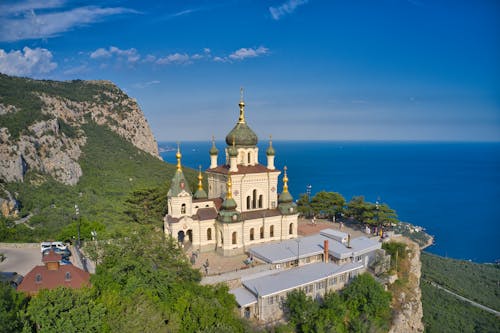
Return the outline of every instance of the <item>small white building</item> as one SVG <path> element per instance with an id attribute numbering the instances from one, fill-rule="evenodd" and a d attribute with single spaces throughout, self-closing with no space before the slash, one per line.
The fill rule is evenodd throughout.
<path id="1" fill-rule="evenodd" d="M 285 268 L 299 266 L 316 262 L 324 261 L 326 254 L 328 257 L 328 261 L 341 265 L 353 262 L 359 262 L 363 264 L 366 269 L 375 259 L 376 251 L 380 249 L 382 244 L 379 242 L 378 237 L 370 238 L 364 236 L 352 239 L 345 233 L 332 229 L 324 229 L 318 234 L 313 235 L 290 240 L 255 246 L 248 250 L 249 255 L 255 259 L 271 265 L 274 268 Z"/>
<path id="2" fill-rule="evenodd" d="M 283 305 L 288 293 L 294 290 L 302 290 L 309 296 L 316 298 L 323 297 L 327 292 L 342 289 L 352 279 L 363 271 L 364 266 L 360 263 L 355 262 L 346 264 L 341 266 L 333 263 L 323 263 L 321 262 L 282 271 L 268 271 L 267 275 L 259 274 L 242 279 L 242 287 L 230 290 L 235 297 L 242 317 L 253 318 L 264 322 L 281 319 L 283 316 Z"/>

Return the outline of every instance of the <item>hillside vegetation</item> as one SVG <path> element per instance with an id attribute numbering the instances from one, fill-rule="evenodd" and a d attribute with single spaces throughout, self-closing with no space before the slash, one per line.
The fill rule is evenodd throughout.
<path id="1" fill-rule="evenodd" d="M 422 265 L 422 276 L 421 285 L 425 327 L 427 332 L 500 332 L 500 322 L 495 315 L 475 307 L 468 303 L 460 300 L 449 294 L 433 286 L 429 282 L 438 284 L 462 296 L 499 311 L 500 307 L 500 302 L 498 282 L 500 278 L 500 270 L 498 266 L 481 264 L 460 260 L 445 258 L 423 252 L 421 257 Z"/>
<path id="2" fill-rule="evenodd" d="M 5 230 L 5 224 L 10 224 L 3 218 L 4 233 L 0 233 L 0 240 L 38 241 L 44 239 L 57 237 L 63 228 L 75 223 L 75 203 L 79 208 L 81 219 L 104 224 L 107 234 L 127 231 L 127 225 L 133 222 L 157 223 L 160 227 L 162 220 L 162 211 L 166 206 L 166 193 L 176 168 L 140 150 L 104 126 L 90 122 L 83 127 L 88 138 L 79 162 L 82 167 L 83 174 L 76 186 L 63 185 L 49 176 L 35 172 L 28 172 L 24 182 L 9 183 L 4 184 L 11 193 L 18 193 L 17 199 L 21 202 L 21 214 L 25 215 L 31 212 L 35 215 L 28 221 L 35 229 L 31 230 L 21 225 Z M 138 205 L 148 205 L 148 200 L 155 197 L 157 201 L 149 215 L 137 219 L 134 213 Z M 196 171 L 184 168 L 185 176 L 192 181 L 191 188 L 195 188 Z"/>

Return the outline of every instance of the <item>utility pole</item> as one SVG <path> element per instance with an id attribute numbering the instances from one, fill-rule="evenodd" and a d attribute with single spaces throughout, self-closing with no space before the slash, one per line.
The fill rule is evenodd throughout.
<path id="1" fill-rule="evenodd" d="M 75 209 L 75 215 L 78 223 L 77 227 L 78 237 L 77 244 L 77 248 L 80 248 L 80 240 L 81 242 L 80 233 L 80 227 L 79 208 L 77 204 L 74 205 Z"/>

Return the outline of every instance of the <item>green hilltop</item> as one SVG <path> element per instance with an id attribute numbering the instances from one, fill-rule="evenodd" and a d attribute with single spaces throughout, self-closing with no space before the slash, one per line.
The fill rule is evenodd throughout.
<path id="1" fill-rule="evenodd" d="M 15 218 L 0 217 L 0 241 L 38 241 L 63 237 L 70 239 L 75 235 L 76 226 L 75 205 L 79 207 L 79 221 L 83 229 L 87 228 L 86 233 L 82 233 L 82 238 L 89 237 L 90 228 L 99 229 L 104 237 L 125 232 L 133 223 L 152 224 L 158 227 L 162 227 L 162 218 L 166 208 L 166 194 L 175 170 L 175 166 L 168 164 L 146 152 L 139 149 L 105 125 L 98 125 L 85 114 L 85 122 L 77 127 L 59 120 L 60 133 L 66 137 L 83 130 L 86 141 L 78 162 L 82 170 L 82 175 L 75 186 L 65 185 L 47 173 L 30 169 L 25 173 L 23 182 L 8 182 L 0 179 L 0 186 L 11 193 L 19 203 L 21 216 L 33 215 L 25 224 L 14 224 Z M 26 131 L 28 125 L 55 117 L 42 111 L 43 104 L 36 95 L 42 93 L 77 102 L 96 102 L 96 97 L 104 103 L 111 91 L 120 98 L 129 98 L 124 93 L 111 83 L 104 82 L 72 81 L 68 82 L 42 81 L 20 78 L 15 78 L 0 74 L 0 104 L 16 106 L 15 112 L 0 113 L 0 127 L 8 129 L 12 139 L 24 135 L 30 135 Z M 196 172 L 190 169 L 184 169 L 186 176 L 195 189 Z M 120 113 L 127 110 L 116 107 L 111 111 Z"/>

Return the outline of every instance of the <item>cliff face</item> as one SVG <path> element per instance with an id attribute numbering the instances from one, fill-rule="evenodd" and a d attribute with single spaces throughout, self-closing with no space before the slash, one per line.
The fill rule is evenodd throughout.
<path id="1" fill-rule="evenodd" d="M 0 180 L 5 182 L 22 181 L 27 170 L 31 169 L 51 175 L 57 180 L 68 185 L 75 185 L 82 174 L 82 170 L 78 162 L 82 148 L 86 142 L 86 135 L 82 125 L 90 121 L 106 126 L 140 149 L 159 158 L 157 143 L 145 118 L 136 101 L 130 98 L 112 83 L 105 81 L 76 81 L 68 82 L 40 81 L 10 77 L 0 74 Z"/>
<path id="2" fill-rule="evenodd" d="M 397 305 L 398 310 L 395 313 L 392 325 L 389 333 L 411 333 L 409 332 L 419 333 L 424 331 L 424 326 L 422 321 L 423 315 L 423 311 L 421 299 L 420 279 L 421 275 L 420 246 L 414 242 L 405 237 L 400 237 L 395 241 L 407 243 L 409 251 L 408 284 L 405 290 L 401 290 L 398 294 L 394 295 L 394 300 Z"/>

